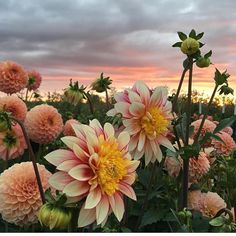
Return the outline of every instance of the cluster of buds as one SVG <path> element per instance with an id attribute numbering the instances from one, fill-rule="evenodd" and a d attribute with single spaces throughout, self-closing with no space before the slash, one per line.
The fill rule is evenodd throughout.
<path id="1" fill-rule="evenodd" d="M 222 95 L 220 94 L 226 95 L 231 94 L 233 95 L 234 90 L 230 87 L 229 87 L 228 83 L 228 79 L 230 76 L 231 75 L 226 72 L 228 71 L 224 71 L 222 74 L 216 67 L 215 75 L 214 79 L 216 84 L 220 86 L 221 84 L 221 87 L 219 89 L 219 94 Z"/>

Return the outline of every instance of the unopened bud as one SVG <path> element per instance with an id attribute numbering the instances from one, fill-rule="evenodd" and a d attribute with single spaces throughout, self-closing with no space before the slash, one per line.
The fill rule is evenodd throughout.
<path id="1" fill-rule="evenodd" d="M 182 42 L 181 46 L 181 50 L 184 54 L 191 55 L 197 52 L 199 48 L 200 45 L 198 41 L 197 40 L 190 37 L 186 39 Z"/>

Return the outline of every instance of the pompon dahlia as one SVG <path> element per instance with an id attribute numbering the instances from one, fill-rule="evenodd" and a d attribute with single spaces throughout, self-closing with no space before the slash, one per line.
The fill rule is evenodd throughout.
<path id="1" fill-rule="evenodd" d="M 0 158 L 4 160 L 9 159 L 14 159 L 22 155 L 23 155 L 24 151 L 27 147 L 23 133 L 21 127 L 17 124 L 13 125 L 12 124 L 11 130 L 7 130 L 2 132 L 0 132 Z"/>
<path id="2" fill-rule="evenodd" d="M 47 104 L 43 104 L 34 107 L 27 113 L 25 121 L 25 126 L 27 130 L 29 136 L 31 140 L 37 143 L 41 144 L 45 144 L 49 143 L 57 138 L 62 131 L 63 129 L 63 121 L 61 116 L 58 112 L 57 109 L 52 106 L 46 105 Z"/>
<path id="3" fill-rule="evenodd" d="M 152 92 L 143 81 L 137 81 L 131 89 L 127 89 L 123 92 L 117 93 L 114 97 L 116 101 L 115 107 L 106 114 L 112 116 L 118 113 L 121 113 L 123 117 L 123 125 L 125 126 L 125 130 L 131 135 L 131 140 L 129 146 L 129 150 L 135 159 L 139 159 L 145 154 L 145 162 L 147 166 L 149 162 L 161 161 L 163 156 L 160 146 L 161 145 L 166 147 L 173 151 L 175 151 L 171 143 L 167 138 L 168 130 L 172 118 L 171 111 L 172 104 L 167 99 L 167 87 L 158 87 Z"/>
<path id="4" fill-rule="evenodd" d="M 216 127 L 216 124 L 215 123 L 211 121 L 206 119 L 205 121 L 202 129 L 200 135 L 203 136 L 208 132 L 213 132 Z M 197 133 L 199 128 L 202 121 L 202 119 L 199 119 L 191 123 L 191 126 L 195 127 L 194 128 L 193 139 L 194 139 Z M 207 141 L 204 145 L 204 147 L 208 147 L 211 146 L 211 140 Z"/>
<path id="5" fill-rule="evenodd" d="M 215 139 L 212 140 L 212 144 L 215 149 L 217 153 L 217 154 L 226 155 L 230 155 L 234 148 L 236 148 L 236 144 L 232 137 L 227 133 L 223 132 L 222 132 L 215 134 L 218 136 L 224 141 L 224 143 Z"/>
<path id="6" fill-rule="evenodd" d="M 203 199 L 203 195 L 201 191 L 199 190 L 192 190 L 194 191 L 189 191 L 188 194 L 188 207 L 189 209 L 193 209 L 197 211 L 201 211 Z"/>
<path id="7" fill-rule="evenodd" d="M 42 79 L 42 78 L 39 72 L 38 72 L 34 70 L 30 70 L 32 71 L 28 71 L 28 82 L 27 87 L 29 91 L 33 90 L 33 91 L 37 90 L 40 86 Z"/>
<path id="8" fill-rule="evenodd" d="M 201 193 L 203 194 L 203 198 L 201 206 L 201 211 L 204 217 L 205 216 L 211 218 L 215 216 L 217 212 L 223 208 L 226 208 L 226 204 L 224 200 L 216 193 L 212 192 L 208 192 L 206 193 Z"/>
<path id="9" fill-rule="evenodd" d="M 0 111 L 3 111 L 10 112 L 13 117 L 21 121 L 25 121 L 24 120 L 26 116 L 27 111 L 27 107 L 25 103 L 19 98 L 15 96 L 3 96 L 5 97 L 0 97 Z"/>
<path id="10" fill-rule="evenodd" d="M 39 192 L 35 174 L 32 163 L 30 162 L 23 162 L 19 164 L 15 164 L 8 169 L 3 172 L 0 176 L 0 213 L 3 219 L 9 223 L 13 223 L 20 226 L 37 222 L 37 213 L 42 204 Z M 42 165 L 37 164 L 42 183 L 43 189 L 45 190 L 49 187 L 48 180 L 51 175 L 51 173 Z"/>
<path id="11" fill-rule="evenodd" d="M 209 171 L 210 167 L 210 163 L 207 157 L 207 154 L 203 153 L 205 152 L 200 152 L 198 157 L 197 158 L 195 157 L 190 158 L 189 163 L 189 181 L 190 183 L 197 182 Z"/>
<path id="12" fill-rule="evenodd" d="M 21 66 L 14 62 L 10 61 L 5 61 L 0 64 L 0 91 L 8 94 L 12 94 L 20 91 L 26 87 L 28 78 L 27 74 L 23 68 Z"/>
<path id="13" fill-rule="evenodd" d="M 73 124 L 79 124 L 81 123 L 77 120 L 73 119 L 68 119 L 70 120 L 67 120 L 64 126 L 64 128 L 63 132 L 64 136 L 76 136 L 73 128 L 72 127 Z"/>
<path id="14" fill-rule="evenodd" d="M 77 137 L 69 136 L 63 137 L 62 141 L 68 146 L 69 150 L 60 149 L 50 153 L 44 158 L 60 170 L 52 176 L 49 181 L 52 187 L 64 193 L 69 197 L 74 197 L 77 201 L 87 197 L 80 211 L 78 222 L 78 227 L 83 227 L 92 223 L 96 220 L 98 224 L 104 225 L 109 215 L 112 211 L 120 222 L 125 210 L 123 199 L 123 194 L 136 201 L 136 196 L 134 191 L 131 186 L 134 182 L 136 177 L 135 171 L 140 161 L 132 160 L 128 150 L 128 146 L 130 139 L 128 132 L 121 132 L 116 139 L 113 126 L 107 123 L 102 127 L 97 119 L 90 121 L 90 125 L 73 125 Z"/>
<path id="15" fill-rule="evenodd" d="M 230 127 L 224 127 L 226 128 L 222 129 L 222 132 L 224 132 L 230 135 L 231 137 L 233 134 L 233 129 Z"/>
<path id="16" fill-rule="evenodd" d="M 168 175 L 174 178 L 176 178 L 178 176 L 181 169 L 181 163 L 178 159 L 173 157 L 169 157 L 167 156 L 165 160 L 164 166 L 168 173 Z"/>

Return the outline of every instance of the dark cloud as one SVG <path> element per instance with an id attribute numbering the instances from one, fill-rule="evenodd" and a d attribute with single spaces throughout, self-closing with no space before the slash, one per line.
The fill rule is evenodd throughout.
<path id="1" fill-rule="evenodd" d="M 11 0 L 7 1 L 0 1 L 0 50 L 0 60 L 12 59 L 22 64 L 27 68 L 36 67 L 45 77 L 66 76 L 82 76 L 83 78 L 97 74 L 104 68 L 118 77 L 125 75 L 125 68 L 152 67 L 151 72 L 146 76 L 157 77 L 163 76 L 172 78 L 181 68 L 180 60 L 184 57 L 175 49 L 170 47 L 177 39 L 176 31 L 189 32 L 193 27 L 198 31 L 205 31 L 205 50 L 214 49 L 214 62 L 219 65 L 226 66 L 231 73 L 236 73 L 235 65 L 236 57 L 236 1 L 227 0 L 223 1 L 219 0 L 198 1 L 190 0 L 116 0 L 46 0 L 42 1 L 38 0 L 33 1 L 29 0 Z M 128 81 L 134 80 L 139 76 L 131 71 L 128 75 Z"/>

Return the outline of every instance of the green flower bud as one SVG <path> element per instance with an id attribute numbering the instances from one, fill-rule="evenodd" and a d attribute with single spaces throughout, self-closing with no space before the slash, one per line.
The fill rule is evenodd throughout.
<path id="1" fill-rule="evenodd" d="M 40 209 L 38 213 L 38 219 L 41 224 L 50 228 L 50 230 L 54 229 L 58 229 L 61 230 L 66 228 L 69 224 L 71 220 L 71 212 L 65 208 L 53 206 L 53 205 L 49 203 L 45 203 Z"/>
<path id="2" fill-rule="evenodd" d="M 196 64 L 199 68 L 203 68 L 208 67 L 211 63 L 209 58 L 200 57 L 196 62 Z"/>
<path id="3" fill-rule="evenodd" d="M 190 37 L 186 39 L 182 42 L 181 47 L 181 51 L 185 54 L 187 55 L 191 55 L 197 52 L 200 46 L 199 42 L 197 40 Z"/>

